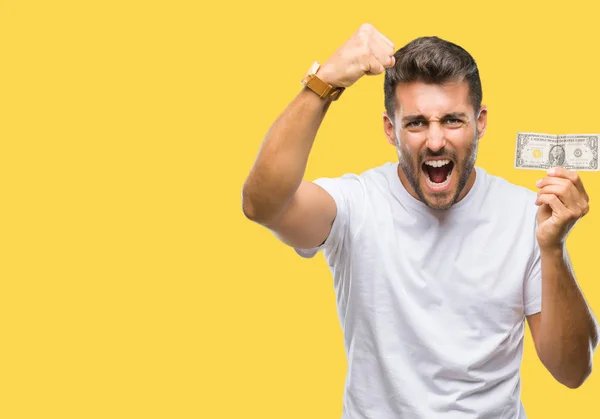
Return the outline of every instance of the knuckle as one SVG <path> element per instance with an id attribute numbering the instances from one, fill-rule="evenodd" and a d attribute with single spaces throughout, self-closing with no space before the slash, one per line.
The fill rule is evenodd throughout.
<path id="1" fill-rule="evenodd" d="M 373 29 L 373 25 L 367 22 L 366 22 L 362 24 L 360 28 L 360 31 L 364 33 L 368 33 L 372 31 Z"/>
<path id="2" fill-rule="evenodd" d="M 366 72 L 371 71 L 372 69 L 372 64 L 369 59 L 363 58 L 361 60 L 360 58 L 359 64 L 361 71 Z"/>

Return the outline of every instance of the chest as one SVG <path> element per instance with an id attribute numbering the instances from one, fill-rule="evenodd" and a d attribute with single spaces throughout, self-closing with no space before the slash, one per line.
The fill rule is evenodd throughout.
<path id="1" fill-rule="evenodd" d="M 534 234 L 531 226 L 521 221 L 505 222 L 505 217 L 496 214 L 455 218 L 429 218 L 421 219 L 405 214 L 398 216 L 391 214 L 386 217 L 370 217 L 357 234 L 356 242 L 362 244 L 353 251 L 352 271 L 357 279 L 352 285 L 355 289 L 353 305 L 370 312 L 383 310 L 406 327 L 414 327 L 414 322 L 431 325 L 438 336 L 450 336 L 454 339 L 477 340 L 483 334 L 506 334 L 523 321 L 523 290 L 533 247 Z M 408 318 L 413 324 L 405 324 Z"/>

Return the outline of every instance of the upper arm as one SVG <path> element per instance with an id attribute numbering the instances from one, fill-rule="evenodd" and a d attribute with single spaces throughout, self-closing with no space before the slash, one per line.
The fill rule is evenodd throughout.
<path id="1" fill-rule="evenodd" d="M 528 325 L 534 344 L 536 351 L 539 357 L 540 351 L 540 346 L 539 342 L 540 334 L 541 312 L 533 314 L 526 317 Z"/>
<path id="2" fill-rule="evenodd" d="M 324 189 L 315 183 L 303 180 L 287 207 L 277 219 L 266 226 L 284 243 L 292 247 L 309 249 L 321 245 L 327 238 L 330 232 L 337 213 L 336 203 L 331 195 Z"/>

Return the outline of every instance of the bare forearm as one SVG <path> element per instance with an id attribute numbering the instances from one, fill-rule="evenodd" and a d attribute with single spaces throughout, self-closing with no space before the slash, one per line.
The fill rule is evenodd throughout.
<path id="1" fill-rule="evenodd" d="M 318 130 L 329 107 L 331 99 L 322 99 L 306 86 L 277 119 L 268 132 L 249 175 L 243 187 L 243 212 L 249 218 L 266 226 L 275 224 L 294 197 L 302 182 L 309 154 Z M 323 82 L 335 88 L 349 88 L 363 76 L 381 74 L 395 65 L 394 43 L 369 24 L 363 24 L 317 71 L 315 75 Z M 314 201 L 308 197 L 307 202 Z M 315 207 L 310 203 L 307 207 Z"/>
<path id="2" fill-rule="evenodd" d="M 548 369 L 558 381 L 570 387 L 577 387 L 585 380 L 591 371 L 591 361 L 594 350 L 598 342 L 598 327 L 593 315 L 584 298 L 576 282 L 572 268 L 568 263 L 566 257 L 566 248 L 543 249 L 541 253 L 542 269 L 542 308 L 539 339 L 540 357 Z"/>
<path id="3" fill-rule="evenodd" d="M 243 188 L 243 210 L 247 217 L 258 222 L 265 222 L 273 218 L 284 209 L 286 204 L 290 201 L 301 182 L 305 172 L 309 154 L 318 130 L 327 111 L 330 103 L 320 98 L 314 93 L 305 88 L 296 97 L 276 120 L 267 133 L 257 157 Z"/>

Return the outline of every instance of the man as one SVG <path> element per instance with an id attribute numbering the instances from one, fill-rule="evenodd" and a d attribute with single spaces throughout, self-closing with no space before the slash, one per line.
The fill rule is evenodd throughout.
<path id="1" fill-rule="evenodd" d="M 550 151 L 549 162 L 551 166 L 561 166 L 564 164 L 565 156 L 565 152 L 563 147 L 559 145 L 556 145 L 552 147 Z"/>
<path id="2" fill-rule="evenodd" d="M 316 71 L 305 77 L 306 86 L 271 126 L 243 188 L 243 211 L 248 218 L 272 230 L 279 239 L 307 258 L 323 250 L 333 274 L 339 314 L 349 363 L 344 393 L 343 414 L 344 419 L 439 418 L 526 418 L 520 399 L 520 377 L 525 317 L 528 322 L 540 360 L 558 381 L 571 389 L 580 386 L 591 373 L 592 357 L 598 342 L 598 326 L 574 278 L 564 243 L 569 231 L 588 210 L 588 197 L 578 174 L 563 169 L 551 170 L 537 184 L 538 194 L 493 176 L 475 165 L 478 141 L 486 132 L 487 108 L 481 105 L 482 94 L 478 70 L 474 60 L 463 48 L 435 37 L 418 38 L 395 53 L 393 42 L 366 23 Z M 397 148 L 399 163 L 387 163 L 358 175 L 352 173 L 333 179 L 303 180 L 307 159 L 318 129 L 331 103 L 363 76 L 384 73 L 385 109 L 383 124 L 387 140 Z"/>

